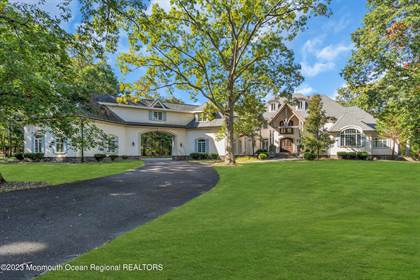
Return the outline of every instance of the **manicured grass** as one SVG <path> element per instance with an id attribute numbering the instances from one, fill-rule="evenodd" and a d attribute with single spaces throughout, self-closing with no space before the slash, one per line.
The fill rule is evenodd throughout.
<path id="1" fill-rule="evenodd" d="M 133 264 L 154 263 L 165 265 L 163 271 L 73 272 L 54 272 L 44 275 L 43 279 L 254 279 L 420 279 L 420 165 L 400 162 L 326 161 L 315 162 L 291 161 L 257 164 L 245 164 L 239 167 L 217 167 L 221 180 L 214 189 L 167 214 L 118 238 L 102 247 L 91 251 L 74 260 L 72 264 Z"/>
<path id="2" fill-rule="evenodd" d="M 28 163 L 6 164 L 0 164 L 0 173 L 4 176 L 7 181 L 32 182 L 45 182 L 52 185 L 101 177 L 121 173 L 133 168 L 137 168 L 143 165 L 143 161 L 137 160 L 125 160 L 123 161 L 114 162 L 94 163 L 73 164 L 71 163 Z"/>

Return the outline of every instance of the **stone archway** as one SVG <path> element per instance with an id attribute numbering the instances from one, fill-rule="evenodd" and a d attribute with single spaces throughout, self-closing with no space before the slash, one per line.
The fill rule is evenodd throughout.
<path id="1" fill-rule="evenodd" d="M 140 142 L 141 144 L 140 150 L 141 156 L 150 157 L 172 157 L 172 152 L 174 148 L 174 136 L 170 133 L 159 131 L 151 131 L 146 133 L 142 133 Z"/>

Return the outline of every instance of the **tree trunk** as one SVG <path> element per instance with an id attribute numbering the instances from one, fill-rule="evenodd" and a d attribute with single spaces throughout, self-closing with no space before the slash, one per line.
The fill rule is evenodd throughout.
<path id="1" fill-rule="evenodd" d="M 5 182 L 6 184 L 6 181 L 0 172 L 0 185 L 4 184 Z"/>
<path id="2" fill-rule="evenodd" d="M 395 158 L 395 141 L 393 138 L 392 142 L 393 140 L 392 149 L 392 154 L 391 159 L 394 160 Z"/>
<path id="3" fill-rule="evenodd" d="M 84 124 L 82 119 L 81 121 L 81 161 L 83 164 L 84 160 Z"/>
<path id="4" fill-rule="evenodd" d="M 233 145 L 234 143 L 234 125 L 233 127 L 234 120 L 234 116 L 233 109 L 232 109 L 225 115 L 226 131 L 226 149 L 225 160 L 225 164 L 229 165 L 233 165 L 237 162 L 235 162 L 234 149 Z"/>
<path id="5" fill-rule="evenodd" d="M 256 155 L 255 154 L 255 139 L 254 135 L 251 136 L 252 146 L 252 156 Z"/>

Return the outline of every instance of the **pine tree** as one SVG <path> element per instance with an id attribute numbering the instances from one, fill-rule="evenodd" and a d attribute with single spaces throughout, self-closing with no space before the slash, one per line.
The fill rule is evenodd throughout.
<path id="1" fill-rule="evenodd" d="M 312 153 L 316 154 L 317 159 L 319 159 L 320 154 L 323 150 L 324 152 L 332 142 L 324 126 L 327 120 L 325 112 L 322 108 L 321 98 L 318 94 L 310 98 L 308 110 L 308 115 L 305 121 L 303 133 L 302 142 L 304 149 Z"/>

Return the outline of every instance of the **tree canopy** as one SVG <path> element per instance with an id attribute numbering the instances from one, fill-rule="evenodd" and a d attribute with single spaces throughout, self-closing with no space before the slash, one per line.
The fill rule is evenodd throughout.
<path id="1" fill-rule="evenodd" d="M 420 39 L 419 35 L 420 19 L 420 5 L 415 1 L 390 1 L 368 0 L 368 12 L 364 19 L 363 26 L 355 31 L 352 35 L 352 39 L 356 48 L 343 72 L 347 85 L 340 90 L 340 99 L 359 106 L 375 115 L 383 123 L 389 123 L 390 115 L 401 122 L 398 126 L 405 130 L 401 135 L 401 142 L 409 141 L 420 143 L 420 93 L 419 89 L 420 79 L 419 69 Z"/>
<path id="2" fill-rule="evenodd" d="M 129 12 L 126 21 L 130 23 L 129 33 L 130 50 L 119 57 L 120 67 L 124 73 L 136 69 L 142 69 L 144 73 L 139 80 L 131 85 L 131 92 L 140 96 L 152 91 L 165 88 L 172 93 L 177 89 L 188 92 L 192 98 L 202 95 L 225 117 L 227 144 L 226 163 L 234 163 L 233 146 L 233 128 L 235 104 L 246 95 L 251 95 L 260 100 L 269 93 L 278 94 L 289 92 L 302 81 L 298 65 L 294 63 L 293 52 L 286 46 L 286 42 L 293 39 L 305 25 L 309 16 L 326 14 L 328 1 L 308 0 L 285 1 L 273 0 L 258 1 L 194 0 L 174 0 L 168 13 L 157 5 L 152 6 L 150 15 L 143 11 Z"/>

